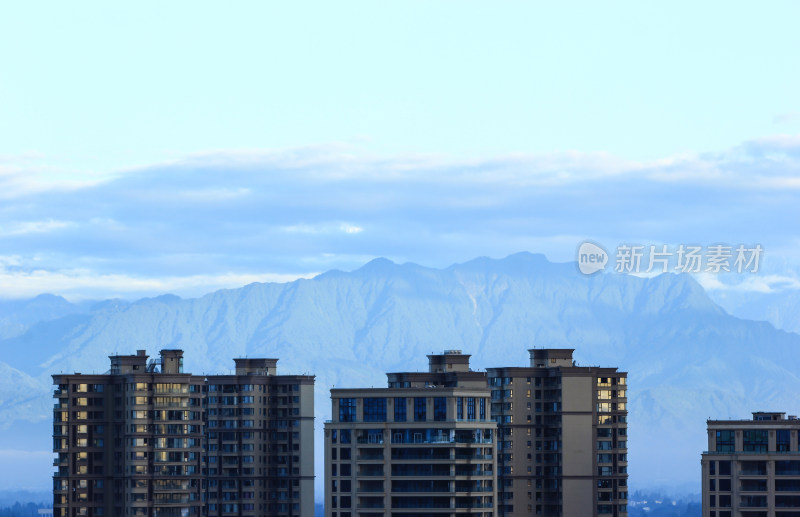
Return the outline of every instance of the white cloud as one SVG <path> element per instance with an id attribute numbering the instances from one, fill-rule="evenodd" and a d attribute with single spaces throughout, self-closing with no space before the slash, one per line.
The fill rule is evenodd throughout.
<path id="1" fill-rule="evenodd" d="M 314 224 L 299 224 L 280 227 L 281 231 L 286 233 L 309 234 L 327 234 L 336 233 L 355 234 L 360 233 L 364 230 L 363 227 L 344 222 L 342 223 L 327 223 L 312 225 Z"/>
<path id="2" fill-rule="evenodd" d="M 345 233 L 352 234 L 361 233 L 364 229 L 361 227 L 345 223 L 340 224 L 340 230 L 344 232 Z"/>
<path id="3" fill-rule="evenodd" d="M 0 237 L 15 236 L 36 233 L 46 233 L 76 225 L 70 221 L 63 221 L 47 220 L 45 221 L 33 221 L 15 222 L 0 224 Z"/>
<path id="4" fill-rule="evenodd" d="M 252 192 L 250 188 L 206 188 L 208 189 L 188 190 L 178 192 L 176 196 L 195 201 L 210 202 L 240 198 L 248 195 Z"/>
<path id="5" fill-rule="evenodd" d="M 520 251 L 541 252 L 556 260 L 573 259 L 576 245 L 586 237 L 606 243 L 635 242 L 759 242 L 769 247 L 771 264 L 785 264 L 769 273 L 781 273 L 800 264 L 800 242 L 796 238 L 796 221 L 800 220 L 800 136 L 782 135 L 747 142 L 721 153 L 673 156 L 647 162 L 633 161 L 603 153 L 560 152 L 539 154 L 521 153 L 473 159 L 417 154 L 381 157 L 353 145 L 333 145 L 273 151 L 249 150 L 191 155 L 184 160 L 103 176 L 85 175 L 86 184 L 71 191 L 52 187 L 62 180 L 76 181 L 82 178 L 41 173 L 30 179 L 41 191 L 7 198 L 0 212 L 0 248 L 5 254 L 2 280 L 6 297 L 43 292 L 85 297 L 133 296 L 169 291 L 185 294 L 277 277 L 259 276 L 260 271 L 288 274 L 289 280 L 310 271 L 356 268 L 371 258 L 381 256 L 439 267 L 478 256 L 504 256 Z M 0 177 L 0 191 L 5 180 L 22 181 L 38 157 L 15 165 L 0 164 L 15 169 Z M 785 284 L 771 281 L 768 285 L 746 284 L 741 289 L 778 289 Z M 229 276 L 231 271 L 245 271 L 253 274 Z"/>
<path id="6" fill-rule="evenodd" d="M 694 276 L 705 290 L 714 291 L 748 292 L 761 293 L 772 293 L 787 290 L 800 290 L 800 279 L 790 276 L 774 274 L 760 275 L 747 273 L 742 275 L 743 278 L 739 281 L 724 282 L 721 276 L 710 273 L 702 273 Z"/>

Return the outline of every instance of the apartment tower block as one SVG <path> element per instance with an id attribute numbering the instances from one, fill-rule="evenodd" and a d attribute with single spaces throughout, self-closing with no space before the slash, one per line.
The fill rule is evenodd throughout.
<path id="1" fill-rule="evenodd" d="M 614 368 L 576 366 L 572 356 L 574 349 L 530 349 L 530 367 L 487 368 L 488 382 L 491 388 L 492 414 L 498 425 L 498 516 L 542 515 L 555 517 L 627 516 L 627 401 L 626 394 L 627 374 Z"/>
<path id="2" fill-rule="evenodd" d="M 800 517 L 800 421 L 794 416 L 785 417 L 785 412 L 754 412 L 751 420 L 708 420 L 708 450 L 701 456 L 702 480 L 702 517 Z"/>
<path id="3" fill-rule="evenodd" d="M 139 516 L 158 517 L 279 515 L 313 517 L 313 376 L 276 376 L 276 359 L 236 359 L 236 375 L 201 376 L 184 373 L 182 350 L 162 350 L 158 359 L 149 361 L 144 349 L 134 355 L 112 355 L 110 372 L 100 375 L 68 374 L 54 375 L 55 393 L 53 444 L 56 453 L 54 481 L 54 515 L 62 517 L 95 516 Z"/>
<path id="4" fill-rule="evenodd" d="M 388 373 L 389 388 L 331 389 L 333 419 L 325 425 L 325 517 L 353 517 L 494 516 L 495 484 L 495 424 L 490 417 L 490 394 L 483 374 L 469 371 L 469 356 L 456 351 L 448 351 L 443 354 L 429 356 L 429 373 Z"/>

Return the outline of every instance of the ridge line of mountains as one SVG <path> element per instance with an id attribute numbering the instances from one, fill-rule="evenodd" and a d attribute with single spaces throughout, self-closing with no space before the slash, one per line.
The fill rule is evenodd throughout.
<path id="1" fill-rule="evenodd" d="M 574 263 L 551 263 L 543 256 L 522 252 L 502 259 L 481 258 L 439 269 L 376 259 L 353 272 L 333 271 L 287 283 L 258 283 L 184 300 L 172 294 L 135 301 L 110 300 L 74 304 L 50 294 L 28 300 L 0 301 L 0 440 L 23 452 L 15 455 L 0 451 L 6 474 L 0 474 L 0 486 L 48 487 L 51 470 L 50 438 L 52 414 L 51 374 L 59 372 L 105 372 L 109 355 L 145 349 L 153 356 L 162 348 L 183 348 L 186 372 L 229 373 L 235 357 L 278 357 L 278 373 L 316 374 L 316 427 L 319 432 L 330 413 L 329 388 L 386 386 L 385 371 L 425 371 L 428 353 L 457 348 L 470 355 L 472 369 L 528 365 L 527 349 L 535 347 L 574 348 L 578 364 L 617 367 L 629 373 L 629 472 L 633 488 L 686 485 L 693 493 L 699 491 L 699 458 L 706 445 L 705 419 L 746 418 L 752 410 L 798 412 L 800 334 L 778 330 L 769 323 L 741 319 L 728 314 L 688 275 L 665 274 L 650 279 L 614 274 L 581 275 Z M 317 470 L 322 473 L 320 432 L 316 440 Z"/>

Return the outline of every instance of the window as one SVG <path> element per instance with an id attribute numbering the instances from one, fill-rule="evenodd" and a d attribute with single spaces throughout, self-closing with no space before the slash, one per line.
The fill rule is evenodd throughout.
<path id="1" fill-rule="evenodd" d="M 463 397 L 457 397 L 456 404 L 457 420 L 463 420 Z"/>
<path id="2" fill-rule="evenodd" d="M 788 452 L 790 449 L 790 431 L 787 429 L 776 430 L 776 452 Z"/>
<path id="3" fill-rule="evenodd" d="M 791 461 L 787 460 L 779 460 L 775 462 L 775 476 L 786 476 L 790 475 L 793 476 L 800 475 L 800 461 L 794 460 Z"/>
<path id="4" fill-rule="evenodd" d="M 407 413 L 406 398 L 394 398 L 394 422 L 405 422 L 407 419 Z"/>
<path id="5" fill-rule="evenodd" d="M 741 479 L 740 482 L 740 491 L 751 492 L 755 491 L 760 492 L 767 492 L 767 479 Z"/>
<path id="6" fill-rule="evenodd" d="M 735 444 L 735 436 L 734 431 L 730 430 L 717 430 L 716 433 L 716 452 L 733 452 Z"/>
<path id="7" fill-rule="evenodd" d="M 479 399 L 480 403 L 480 420 L 486 420 L 486 399 L 482 398 Z"/>
<path id="8" fill-rule="evenodd" d="M 354 422 L 356 419 L 356 398 L 343 398 L 339 400 L 339 422 Z"/>
<path id="9" fill-rule="evenodd" d="M 425 421 L 427 418 L 426 413 L 427 405 L 427 401 L 425 397 L 414 397 L 414 421 Z"/>
<path id="10" fill-rule="evenodd" d="M 743 451 L 748 452 L 767 452 L 768 444 L 768 430 L 745 430 L 743 433 Z"/>
<path id="11" fill-rule="evenodd" d="M 475 398 L 473 397 L 468 397 L 467 400 L 467 420 L 475 420 Z"/>
<path id="12" fill-rule="evenodd" d="M 434 421 L 445 421 L 447 416 L 447 406 L 445 397 L 434 397 Z"/>
<path id="13" fill-rule="evenodd" d="M 363 401 L 364 406 L 363 409 L 363 422 L 386 422 L 386 398 L 364 398 Z"/>

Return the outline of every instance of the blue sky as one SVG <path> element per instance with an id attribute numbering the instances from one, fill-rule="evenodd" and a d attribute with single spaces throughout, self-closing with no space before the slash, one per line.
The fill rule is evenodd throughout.
<path id="1" fill-rule="evenodd" d="M 480 255 L 501 256 L 521 250 L 546 253 L 553 260 L 571 260 L 579 242 L 587 237 L 608 244 L 763 243 L 771 285 L 794 286 L 800 266 L 800 94 L 800 34 L 796 29 L 800 6 L 797 2 L 610 3 L 539 4 L 531 2 L 482 3 L 438 2 L 154 3 L 13 3 L 2 7 L 0 30 L 0 297 L 30 296 L 46 290 L 74 298 L 152 295 L 167 291 L 189 296 L 259 280 L 286 280 L 334 268 L 351 269 L 376 256 L 440 267 Z"/>

